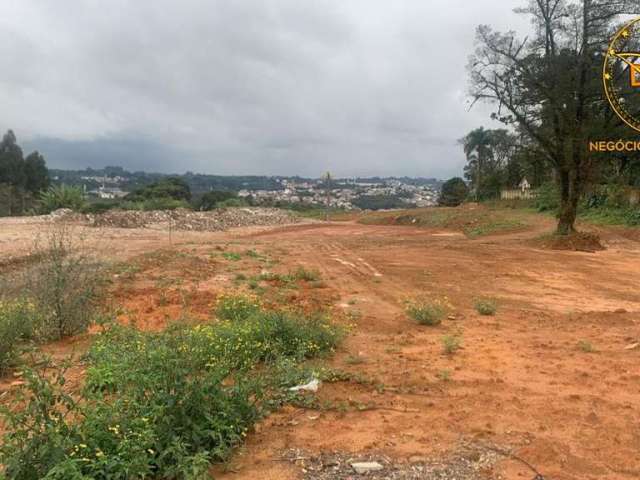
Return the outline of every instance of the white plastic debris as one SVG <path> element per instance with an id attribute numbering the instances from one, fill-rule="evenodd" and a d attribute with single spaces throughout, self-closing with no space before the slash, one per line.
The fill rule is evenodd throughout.
<path id="1" fill-rule="evenodd" d="M 317 379 L 313 379 L 313 380 L 306 384 L 293 387 L 292 387 L 288 390 L 295 392 L 300 391 L 304 391 L 317 392 L 319 388 L 321 382 Z"/>
<path id="2" fill-rule="evenodd" d="M 383 466 L 377 462 L 361 462 L 357 463 L 351 463 L 351 466 L 357 474 L 362 475 L 371 472 L 379 471 L 383 470 Z"/>

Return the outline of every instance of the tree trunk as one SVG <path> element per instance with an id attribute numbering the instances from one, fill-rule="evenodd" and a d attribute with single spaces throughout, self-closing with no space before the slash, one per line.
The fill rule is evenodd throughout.
<path id="1" fill-rule="evenodd" d="M 15 203 L 16 191 L 14 186 L 10 185 L 9 188 L 9 215 L 12 216 L 16 216 L 16 210 Z"/>
<path id="2" fill-rule="evenodd" d="M 558 174 L 560 190 L 560 208 L 558 218 L 557 235 L 568 235 L 575 232 L 575 223 L 579 198 L 579 194 L 578 183 L 574 173 L 568 170 L 562 169 Z"/>

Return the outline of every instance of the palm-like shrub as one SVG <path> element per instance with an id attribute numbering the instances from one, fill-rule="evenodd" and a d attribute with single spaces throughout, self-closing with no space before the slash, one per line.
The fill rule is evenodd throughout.
<path id="1" fill-rule="evenodd" d="M 40 194 L 40 202 L 42 213 L 49 213 L 58 209 L 65 208 L 71 209 L 75 211 L 81 210 L 85 205 L 84 193 L 81 188 L 72 186 L 63 185 L 53 186 Z"/>

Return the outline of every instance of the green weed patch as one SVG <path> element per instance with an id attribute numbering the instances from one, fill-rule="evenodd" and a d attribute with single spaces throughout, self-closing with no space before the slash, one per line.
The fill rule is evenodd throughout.
<path id="1" fill-rule="evenodd" d="M 322 316 L 306 317 L 287 313 L 258 310 L 249 315 L 197 326 L 174 326 L 160 333 L 142 332 L 130 327 L 113 325 L 100 334 L 85 358 L 88 366 L 85 382 L 78 396 L 65 393 L 64 371 L 54 376 L 25 370 L 26 384 L 16 407 L 4 410 L 7 433 L 0 449 L 1 478 L 24 479 L 114 479 L 147 478 L 206 479 L 209 462 L 225 460 L 234 447 L 241 443 L 256 419 L 292 396 L 287 387 L 303 378 L 297 368 L 303 360 L 318 357 L 331 352 L 342 338 L 342 331 Z"/>

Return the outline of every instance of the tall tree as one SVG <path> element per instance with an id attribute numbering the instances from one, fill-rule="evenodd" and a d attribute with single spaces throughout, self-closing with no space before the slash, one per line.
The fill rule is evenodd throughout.
<path id="1" fill-rule="evenodd" d="M 20 187 L 24 186 L 26 179 L 24 168 L 23 154 L 21 148 L 18 146 L 16 137 L 13 131 L 9 130 L 4 136 L 0 144 L 0 183 L 7 184 L 16 187 Z"/>
<path id="2" fill-rule="evenodd" d="M 0 185 L 2 200 L 0 215 L 8 214 L 13 215 L 23 213 L 26 209 L 34 206 L 37 193 L 46 189 L 49 184 L 49 177 L 44 158 L 38 152 L 34 152 L 24 159 L 22 150 L 19 146 L 15 134 L 9 129 L 0 142 Z"/>
<path id="3" fill-rule="evenodd" d="M 30 154 L 24 159 L 25 185 L 26 190 L 34 194 L 45 190 L 49 187 L 50 183 L 49 173 L 43 156 L 39 152 L 35 151 Z"/>
<path id="4" fill-rule="evenodd" d="M 480 199 L 481 192 L 480 191 L 484 171 L 488 162 L 488 158 L 490 154 L 490 132 L 481 127 L 470 132 L 466 137 L 461 140 L 467 160 L 467 165 L 465 168 L 465 175 L 470 181 L 475 194 L 476 201 Z"/>
<path id="5" fill-rule="evenodd" d="M 601 81 L 602 57 L 621 14 L 638 12 L 638 0 L 530 0 L 528 6 L 518 12 L 531 16 L 535 30 L 533 38 L 517 39 L 515 32 L 501 33 L 495 32 L 488 26 L 479 26 L 477 32 L 478 48 L 469 65 L 472 82 L 472 95 L 475 101 L 484 100 L 494 103 L 497 107 L 493 117 L 507 124 L 517 126 L 534 141 L 555 169 L 561 196 L 557 233 L 566 235 L 574 230 L 578 201 L 588 181 L 593 158 L 588 151 L 588 139 L 603 130 L 607 108 L 604 101 Z"/>
<path id="6" fill-rule="evenodd" d="M 505 129 L 488 130 L 481 127 L 472 131 L 461 140 L 467 159 L 467 164 L 465 168 L 465 175 L 474 191 L 476 200 L 484 199 L 499 196 L 501 188 L 507 186 L 507 171 L 510 164 L 515 160 L 518 143 L 516 136 Z"/>

